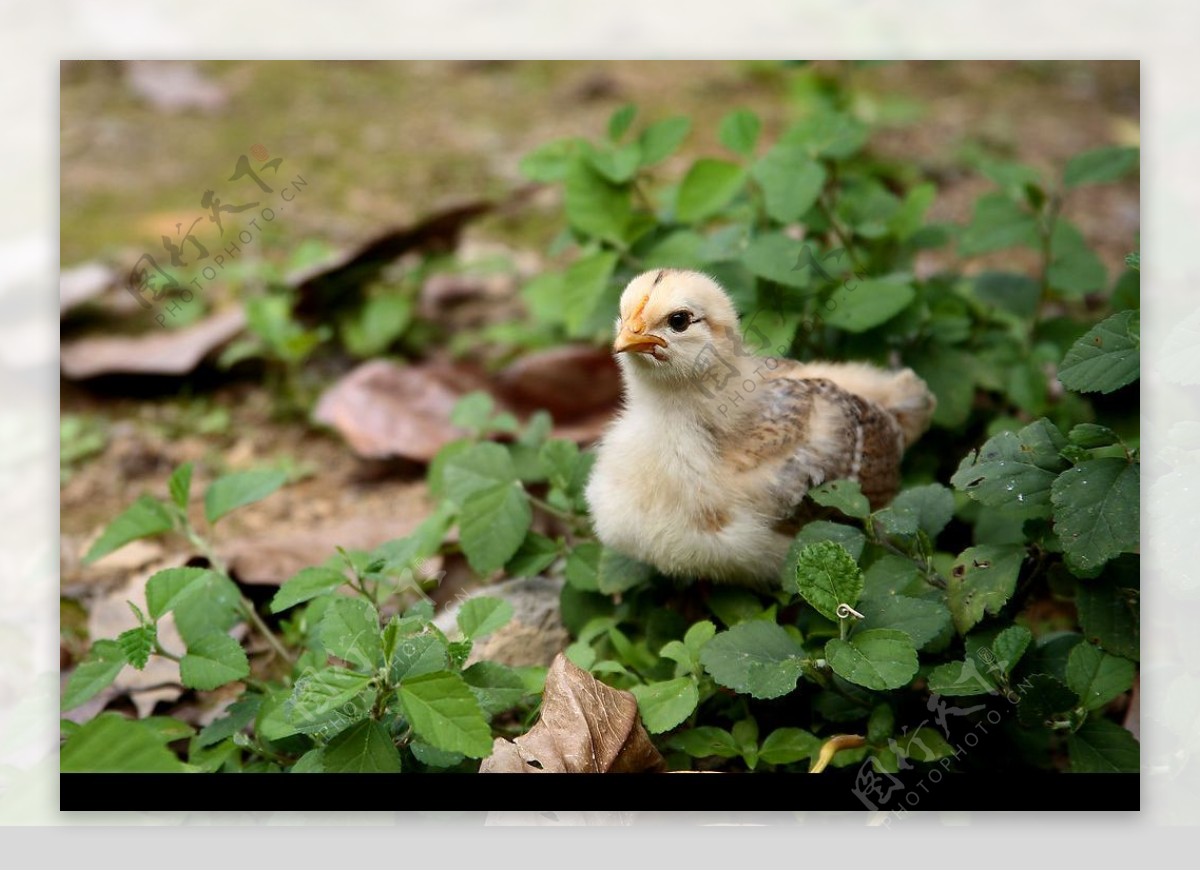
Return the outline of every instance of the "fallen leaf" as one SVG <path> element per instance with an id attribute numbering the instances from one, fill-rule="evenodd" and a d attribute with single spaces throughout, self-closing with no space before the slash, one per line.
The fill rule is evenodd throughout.
<path id="1" fill-rule="evenodd" d="M 555 418 L 556 423 L 569 424 L 580 419 L 613 412 L 621 396 L 621 382 L 619 370 L 609 350 L 582 345 L 571 345 L 525 355 L 500 372 L 496 380 L 498 392 L 516 409 L 521 412 L 545 409 Z"/>
<path id="2" fill-rule="evenodd" d="M 60 271 L 60 318 L 69 311 L 98 296 L 116 284 L 119 277 L 114 269 L 104 264 L 93 261 Z"/>
<path id="3" fill-rule="evenodd" d="M 125 80 L 131 90 L 155 108 L 170 113 L 178 113 L 192 108 L 210 112 L 218 110 L 228 102 L 228 95 L 222 87 L 201 74 L 194 63 L 183 61 L 140 60 L 125 62 Z"/>
<path id="4" fill-rule="evenodd" d="M 227 342 L 243 329 L 246 321 L 244 311 L 239 307 L 225 310 L 191 326 L 176 330 L 155 329 L 149 333 L 130 337 L 121 336 L 89 337 L 63 344 L 60 359 L 61 372 L 68 378 L 76 380 L 118 373 L 165 375 L 184 375 L 195 369 L 206 356 Z"/>
<path id="5" fill-rule="evenodd" d="M 497 737 L 491 756 L 482 763 L 480 773 L 619 773 L 656 772 L 665 770 L 665 761 L 652 744 L 638 716 L 637 702 L 631 693 L 610 688 L 576 666 L 560 653 L 548 670 L 539 721 L 527 734 L 511 741 Z"/>
<path id="6" fill-rule="evenodd" d="M 466 436 L 466 432 L 451 424 L 450 417 L 454 405 L 463 394 L 486 386 L 483 379 L 469 370 L 440 363 L 400 366 L 388 361 L 374 360 L 359 366 L 333 385 L 320 399 L 313 419 L 336 429 L 358 455 L 368 458 L 401 457 L 427 463 L 446 442 Z"/>

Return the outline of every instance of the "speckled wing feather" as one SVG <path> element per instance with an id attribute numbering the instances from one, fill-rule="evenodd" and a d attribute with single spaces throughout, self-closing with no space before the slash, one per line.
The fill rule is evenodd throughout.
<path id="1" fill-rule="evenodd" d="M 814 517 L 813 504 L 803 502 L 808 489 L 830 479 L 856 479 L 874 509 L 891 500 L 898 488 L 903 437 L 896 419 L 879 405 L 847 391 L 827 379 L 781 377 L 766 382 L 756 391 L 754 413 L 746 416 L 754 424 L 733 434 L 718 450 L 738 474 L 767 476 L 771 482 L 764 505 L 756 506 L 764 513 L 777 518 L 780 531 L 786 531 Z"/>

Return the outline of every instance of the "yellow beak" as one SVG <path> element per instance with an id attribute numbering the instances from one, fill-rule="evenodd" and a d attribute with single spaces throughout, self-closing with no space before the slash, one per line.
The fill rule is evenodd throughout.
<path id="1" fill-rule="evenodd" d="M 622 330 L 614 342 L 613 349 L 614 353 L 630 352 L 653 353 L 654 348 L 667 346 L 667 342 L 658 336 L 635 333 L 628 330 Z"/>

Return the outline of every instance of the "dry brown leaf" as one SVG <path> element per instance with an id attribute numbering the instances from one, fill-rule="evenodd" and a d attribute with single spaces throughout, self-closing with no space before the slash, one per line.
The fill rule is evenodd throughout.
<path id="1" fill-rule="evenodd" d="M 83 379 L 102 375 L 120 373 L 166 375 L 181 375 L 189 373 L 209 354 L 227 342 L 243 329 L 246 321 L 244 312 L 240 307 L 225 310 L 189 327 L 176 330 L 156 329 L 149 333 L 132 337 L 114 336 L 85 338 L 63 344 L 60 359 L 61 372 L 69 379 Z"/>
<path id="2" fill-rule="evenodd" d="M 631 693 L 609 687 L 576 666 L 560 653 L 548 670 L 539 722 L 525 735 L 514 740 L 496 739 L 492 755 L 481 764 L 480 773 L 624 773 L 665 771 L 665 761 L 651 742 L 639 718 L 636 699 Z"/>
<path id="3" fill-rule="evenodd" d="M 619 371 L 610 351 L 589 346 L 571 345 L 525 355 L 508 366 L 497 376 L 497 388 L 505 399 L 515 408 L 521 411 L 545 409 L 558 421 L 568 421 L 602 412 L 612 412 L 621 396 L 621 384 Z"/>
<path id="4" fill-rule="evenodd" d="M 313 419 L 337 430 L 358 455 L 368 458 L 401 457 L 426 463 L 448 442 L 465 436 L 466 432 L 450 424 L 451 409 L 463 394 L 485 386 L 483 379 L 468 370 L 440 363 L 431 363 L 402 367 L 382 359 L 362 364 L 336 383 L 320 398 Z"/>
<path id="5" fill-rule="evenodd" d="M 60 272 L 60 318 L 69 311 L 98 296 L 117 283 L 118 277 L 115 270 L 102 263 L 90 261 Z"/>

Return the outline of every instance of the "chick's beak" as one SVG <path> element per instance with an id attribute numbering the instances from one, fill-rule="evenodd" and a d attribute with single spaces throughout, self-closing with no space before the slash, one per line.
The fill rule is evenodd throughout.
<path id="1" fill-rule="evenodd" d="M 613 347 L 613 353 L 634 352 L 653 354 L 656 347 L 666 347 L 668 343 L 663 339 L 654 335 L 635 333 L 629 330 L 622 330 L 615 340 Z"/>

